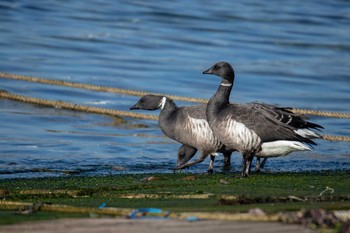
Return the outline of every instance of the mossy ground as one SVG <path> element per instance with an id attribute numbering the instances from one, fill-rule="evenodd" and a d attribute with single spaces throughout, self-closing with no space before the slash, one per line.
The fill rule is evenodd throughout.
<path id="1" fill-rule="evenodd" d="M 258 207 L 269 213 L 275 213 L 281 211 L 290 211 L 303 209 L 322 208 L 330 210 L 350 209 L 350 200 L 343 197 L 350 197 L 350 171 L 325 171 L 323 172 L 291 173 L 253 174 L 248 178 L 238 178 L 231 174 L 218 174 L 208 175 L 183 173 L 177 174 L 149 174 L 123 175 L 96 177 L 82 177 L 76 176 L 55 178 L 13 179 L 0 181 L 1 199 L 9 201 L 15 201 L 35 203 L 43 202 L 48 203 L 97 208 L 104 202 L 108 207 L 129 208 L 134 209 L 146 207 L 153 207 L 176 212 L 211 212 L 215 211 L 232 213 L 245 212 L 252 208 Z M 45 212 L 39 211 L 25 216 L 19 215 L 15 209 L 7 210 L 0 206 L 0 224 L 37 219 L 48 219 L 64 217 L 78 217 L 87 215 L 56 213 L 58 212 Z M 250 199 L 251 204 L 237 204 L 223 205 L 220 201 L 223 195 Z M 289 201 L 281 202 L 272 198 L 292 196 L 306 200 L 303 201 Z M 329 198 L 317 200 L 318 196 L 328 187 L 330 188 L 321 195 Z"/>

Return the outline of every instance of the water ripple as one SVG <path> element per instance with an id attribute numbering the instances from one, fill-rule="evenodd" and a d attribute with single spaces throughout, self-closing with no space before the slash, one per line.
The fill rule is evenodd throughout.
<path id="1" fill-rule="evenodd" d="M 286 106 L 344 112 L 349 112 L 350 92 L 350 47 L 349 14 L 350 4 L 346 1 L 288 1 L 282 5 L 275 1 L 186 1 L 178 0 L 167 2 L 134 0 L 130 1 L 95 1 L 91 0 L 67 2 L 51 1 L 44 4 L 33 2 L 4 0 L 0 2 L 0 71 L 146 91 L 203 98 L 210 98 L 219 83 L 219 78 L 203 76 L 201 72 L 217 61 L 226 60 L 234 65 L 236 73 L 235 88 L 230 99 L 237 102 L 261 101 Z M 180 145 L 164 137 L 156 122 L 126 118 L 122 120 L 103 116 L 85 114 L 24 104 L 0 99 L 0 178 L 60 176 L 71 175 L 91 175 L 150 172 L 170 172 L 176 161 L 176 152 Z M 139 97 L 126 96 L 1 79 L 0 88 L 16 93 L 50 99 L 57 99 L 82 104 L 127 110 L 137 101 Z M 269 161 L 268 167 L 271 172 L 334 169 L 350 169 L 347 159 L 350 153 L 348 144 L 321 141 L 312 154 L 299 154 Z M 348 120 L 310 117 L 314 121 L 325 126 L 324 133 L 350 136 Z M 206 171 L 207 161 L 189 170 L 196 172 Z M 239 156 L 235 155 L 233 166 L 235 171 L 240 170 Z M 223 161 L 219 159 L 215 169 L 219 171 Z M 119 171 L 116 167 L 127 168 Z M 179 105 L 189 105 L 180 101 Z"/>

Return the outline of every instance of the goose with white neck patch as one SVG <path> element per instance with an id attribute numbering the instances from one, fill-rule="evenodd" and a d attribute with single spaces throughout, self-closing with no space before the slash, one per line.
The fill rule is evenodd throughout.
<path id="1" fill-rule="evenodd" d="M 140 99 L 135 105 L 130 108 L 132 110 L 136 109 L 147 110 L 155 110 L 160 109 L 159 120 L 158 119 L 159 125 L 163 133 L 170 138 L 183 144 L 178 153 L 178 166 L 174 169 L 181 169 L 200 163 L 209 155 L 211 155 L 211 160 L 208 171 L 210 174 L 213 170 L 214 156 L 215 152 L 220 152 L 224 154 L 224 167 L 229 167 L 231 155 L 233 150 L 226 150 L 222 143 L 215 137 L 206 119 L 206 105 L 179 107 L 178 108 L 171 98 L 159 95 L 154 95 L 150 94 L 142 97 Z M 195 155 L 197 149 L 203 153 L 200 158 L 194 161 L 186 163 Z"/>
<path id="2" fill-rule="evenodd" d="M 291 123 L 294 115 L 290 114 L 289 119 L 286 121 L 276 118 L 280 113 L 270 108 L 267 110 L 263 108 L 255 108 L 249 105 L 230 103 L 229 99 L 235 76 L 234 70 L 230 64 L 226 62 L 219 62 L 203 72 L 203 74 L 215 74 L 221 78 L 221 83 L 215 94 L 211 97 L 207 105 L 206 114 L 209 125 L 213 131 L 215 136 L 229 149 L 235 149 L 241 152 L 243 159 L 243 163 L 242 176 L 247 176 L 249 172 L 252 160 L 254 155 L 264 157 L 272 157 L 289 154 L 294 151 L 312 150 L 308 145 L 317 145 L 312 140 L 307 138 L 303 133 L 313 133 L 312 137 L 318 138 L 318 135 L 305 127 L 305 129 L 298 128 Z M 316 124 L 310 123 L 316 126 L 322 127 Z"/>

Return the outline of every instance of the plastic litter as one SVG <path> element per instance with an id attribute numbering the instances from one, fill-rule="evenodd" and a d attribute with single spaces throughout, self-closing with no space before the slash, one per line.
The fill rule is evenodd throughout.
<path id="1" fill-rule="evenodd" d="M 107 207 L 107 204 L 104 202 L 97 208 L 102 209 L 104 208 Z"/>
<path id="2" fill-rule="evenodd" d="M 129 216 L 129 218 L 134 219 L 168 219 L 169 215 L 170 215 L 170 211 L 164 211 L 160 209 L 156 208 L 139 208 L 141 209 L 134 210 Z"/>
<path id="3" fill-rule="evenodd" d="M 195 216 L 191 216 L 187 218 L 187 221 L 192 222 L 200 220 L 199 219 L 199 218 Z"/>

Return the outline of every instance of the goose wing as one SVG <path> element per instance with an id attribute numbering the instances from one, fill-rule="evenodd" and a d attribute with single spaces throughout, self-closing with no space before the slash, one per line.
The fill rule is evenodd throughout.
<path id="1" fill-rule="evenodd" d="M 182 107 L 180 108 L 182 113 L 183 114 L 188 116 L 192 118 L 201 119 L 206 119 L 206 105 L 202 104 L 203 105 L 188 106 Z"/>
<path id="2" fill-rule="evenodd" d="M 295 132 L 296 128 L 290 125 L 284 123 L 277 118 L 279 114 L 273 111 L 270 107 L 262 106 L 258 107 L 255 105 L 252 106 L 248 105 L 235 104 L 231 104 L 223 111 L 227 112 L 221 115 L 229 116 L 233 120 L 242 124 L 249 129 L 255 132 L 260 138 L 264 142 L 269 142 L 279 140 L 290 140 L 304 142 L 309 144 L 316 145 L 312 140 L 303 137 L 299 135 Z"/>
<path id="3" fill-rule="evenodd" d="M 273 117 L 277 120 L 283 123 L 291 126 L 297 129 L 323 129 L 323 127 L 322 126 L 308 121 L 308 118 L 304 115 L 297 114 L 292 112 L 291 109 L 293 108 L 283 107 L 279 107 L 264 103 L 255 102 L 251 103 L 246 104 L 251 108 L 257 110 L 262 110 L 264 111 L 272 117 Z"/>

